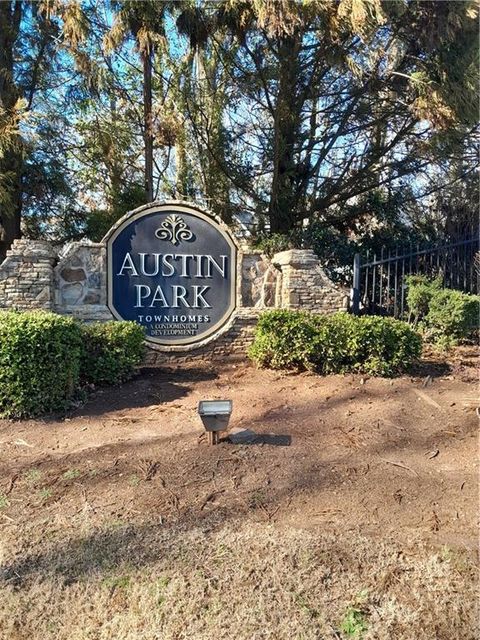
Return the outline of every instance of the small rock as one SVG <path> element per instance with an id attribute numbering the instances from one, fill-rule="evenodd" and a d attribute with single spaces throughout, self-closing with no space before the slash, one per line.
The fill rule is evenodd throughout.
<path id="1" fill-rule="evenodd" d="M 61 277 L 67 282 L 78 282 L 86 280 L 86 275 L 84 269 L 80 268 L 66 268 L 61 271 Z"/>

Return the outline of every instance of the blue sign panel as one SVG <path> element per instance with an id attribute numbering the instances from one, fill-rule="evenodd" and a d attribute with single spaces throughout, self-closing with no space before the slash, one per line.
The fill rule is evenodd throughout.
<path id="1" fill-rule="evenodd" d="M 236 248 L 227 231 L 211 217 L 195 208 L 185 205 L 165 204 L 146 208 L 125 218 L 107 237 L 108 273 L 108 306 L 116 318 L 136 321 L 145 327 L 147 341 L 166 346 L 181 345 L 194 345 L 216 332 L 228 321 L 235 307 L 236 291 Z"/>

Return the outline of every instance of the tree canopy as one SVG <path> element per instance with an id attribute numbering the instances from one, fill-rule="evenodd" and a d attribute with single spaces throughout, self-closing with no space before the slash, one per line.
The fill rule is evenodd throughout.
<path id="1" fill-rule="evenodd" d="M 20 233 L 61 240 L 85 236 L 97 241 L 124 212 L 150 200 L 170 197 L 200 201 L 231 225 L 247 225 L 254 237 L 279 235 L 293 240 L 307 224 L 318 237 L 336 238 L 337 247 L 350 238 L 402 239 L 414 235 L 431 240 L 474 225 L 478 186 L 474 175 L 478 165 L 478 12 L 476 2 L 448 2 L 425 0 L 241 0 L 157 2 L 82 0 L 10 0 L 0 3 L 0 256 Z"/>

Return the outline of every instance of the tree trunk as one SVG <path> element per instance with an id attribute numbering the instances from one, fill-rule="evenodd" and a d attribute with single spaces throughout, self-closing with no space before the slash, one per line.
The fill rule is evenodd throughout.
<path id="1" fill-rule="evenodd" d="M 12 192 L 12 200 L 14 197 L 16 203 L 13 210 L 9 210 L 5 211 L 3 207 L 0 207 L 0 263 L 5 259 L 7 251 L 11 246 L 14 240 L 21 237 L 21 219 L 22 201 L 21 197 L 22 193 L 21 186 L 21 181 L 17 181 L 10 188 Z M 0 167 L 0 173 L 3 172 L 3 167 Z M 18 174 L 14 177 L 19 177 Z"/>
<path id="2" fill-rule="evenodd" d="M 281 39 L 279 46 L 279 60 L 280 72 L 274 122 L 273 155 L 273 175 L 268 214 L 271 233 L 287 233 L 294 228 L 298 218 L 298 197 L 296 189 L 299 168 L 295 160 L 295 144 L 299 131 L 300 120 L 297 101 L 297 88 L 299 73 L 298 59 L 299 49 L 299 42 L 298 33 Z"/>
<path id="3" fill-rule="evenodd" d="M 0 206 L 0 262 L 4 259 L 6 252 L 11 245 L 13 240 L 21 236 L 22 184 L 23 162 L 22 141 L 18 133 L 11 142 L 3 158 L 0 158 L 0 176 L 3 180 L 3 185 L 8 197 L 4 199 L 4 204 Z M 14 2 L 0 2 L 0 105 L 8 119 L 13 115 L 15 105 L 19 97 L 19 93 L 14 81 L 14 62 L 13 50 L 15 42 L 19 34 L 20 23 L 22 12 L 22 3 L 18 1 Z"/>
<path id="4" fill-rule="evenodd" d="M 145 186 L 146 202 L 152 202 L 154 197 L 153 190 L 153 126 L 152 103 L 152 51 L 150 47 L 148 50 L 143 53 L 143 81 L 144 117 L 144 137 L 145 159 Z"/>

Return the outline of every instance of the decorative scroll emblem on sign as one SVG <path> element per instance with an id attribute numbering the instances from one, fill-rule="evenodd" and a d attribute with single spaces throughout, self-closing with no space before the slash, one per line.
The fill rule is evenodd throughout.
<path id="1" fill-rule="evenodd" d="M 193 206 L 175 203 L 150 205 L 125 216 L 106 236 L 107 251 L 108 307 L 117 319 L 136 321 L 145 328 L 146 340 L 166 348 L 174 346 L 191 347 L 202 343 L 205 339 L 218 333 L 231 317 L 236 305 L 236 246 L 227 228 L 209 215 Z"/>
<path id="2" fill-rule="evenodd" d="M 193 233 L 190 230 L 185 222 L 180 216 L 174 214 L 167 217 L 163 222 L 160 229 L 157 229 L 155 233 L 156 237 L 162 240 L 167 240 L 176 246 L 182 241 L 190 241 L 194 239 Z"/>

